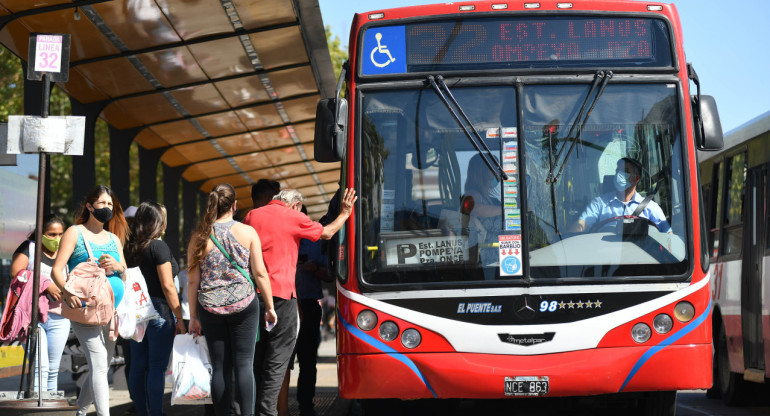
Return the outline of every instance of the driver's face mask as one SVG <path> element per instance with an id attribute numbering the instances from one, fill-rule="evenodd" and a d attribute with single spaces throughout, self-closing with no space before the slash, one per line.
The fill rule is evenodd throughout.
<path id="1" fill-rule="evenodd" d="M 629 179 L 631 174 L 626 172 L 617 172 L 615 178 L 615 183 L 614 183 L 616 190 L 620 192 L 626 190 L 629 186 Z"/>

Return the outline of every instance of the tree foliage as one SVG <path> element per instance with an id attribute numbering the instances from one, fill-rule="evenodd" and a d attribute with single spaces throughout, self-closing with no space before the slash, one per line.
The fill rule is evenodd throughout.
<path id="1" fill-rule="evenodd" d="M 327 25 L 326 24 L 325 29 L 328 47 L 335 75 L 335 79 L 336 81 L 339 77 L 343 63 L 348 60 L 348 52 L 347 47 L 343 46 L 338 36 L 334 36 L 331 31 L 331 26 Z M 345 88 L 343 88 L 342 96 L 344 96 Z"/>
<path id="2" fill-rule="evenodd" d="M 20 60 L 12 53 L 4 48 L 0 48 L 0 122 L 7 122 L 9 115 L 23 114 L 23 96 L 24 78 L 21 69 Z"/>

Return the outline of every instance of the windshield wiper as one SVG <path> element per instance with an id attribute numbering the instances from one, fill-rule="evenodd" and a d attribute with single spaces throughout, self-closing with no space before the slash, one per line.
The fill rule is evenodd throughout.
<path id="1" fill-rule="evenodd" d="M 595 76 L 594 80 L 575 120 L 571 126 L 564 142 L 557 153 L 555 160 L 555 164 L 551 165 L 549 172 L 546 178 L 546 183 L 553 184 L 558 180 L 563 170 L 570 155 L 578 142 L 582 142 L 582 131 L 605 88 L 613 75 L 612 71 L 599 71 Z M 561 157 L 567 142 L 572 138 L 572 142 L 563 160 Z M 591 104 L 586 113 L 585 109 L 598 85 L 599 90 L 590 102 Z M 576 136 L 572 136 L 577 126 Z M 558 165 L 558 173 L 554 174 Z M 585 111 L 585 117 L 582 116 Z M 549 153 L 551 149 L 549 145 Z"/>
<path id="2" fill-rule="evenodd" d="M 508 176 L 504 171 L 502 166 L 498 160 L 492 155 L 490 150 L 486 145 L 461 107 L 445 84 L 441 75 L 436 76 L 428 75 L 427 79 L 441 100 L 445 105 L 455 120 L 465 133 L 466 136 L 496 178 L 502 181 L 507 180 Z M 463 122 L 452 107 L 443 92 L 441 88 L 444 89 L 454 105 L 462 116 L 467 126 Z M 489 158 L 483 153 L 478 143 L 483 146 L 489 156 Z"/>

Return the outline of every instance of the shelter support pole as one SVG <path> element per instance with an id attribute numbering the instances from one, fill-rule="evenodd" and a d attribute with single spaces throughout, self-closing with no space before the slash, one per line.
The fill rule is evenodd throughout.
<path id="1" fill-rule="evenodd" d="M 33 393 L 35 369 L 35 363 L 42 375 L 38 341 L 38 318 L 39 306 L 40 268 L 43 251 L 40 244 L 42 240 L 44 211 L 45 209 L 44 202 L 46 171 L 46 153 L 39 150 L 38 192 L 37 197 L 35 240 L 38 244 L 33 261 L 33 270 L 31 320 L 28 336 L 27 348 L 29 360 L 27 376 L 27 384 L 24 398 L 31 398 Z M 41 108 L 41 118 L 48 118 L 50 99 L 50 88 L 49 75 L 45 72 L 42 77 Z M 42 408 L 42 393 L 38 393 L 38 406 Z M 39 383 L 39 391 L 42 392 L 42 383 Z"/>
<path id="2" fill-rule="evenodd" d="M 24 100 L 23 98 L 24 115 L 42 115 L 43 99 L 45 84 L 49 84 L 48 87 L 50 92 L 50 82 L 46 80 L 40 81 L 33 81 L 24 77 Z M 46 214 L 51 212 L 51 190 L 50 169 L 45 169 L 44 197 L 43 206 Z M 27 63 L 22 61 L 21 65 L 23 74 L 27 73 Z M 45 164 L 50 167 L 50 155 L 45 154 Z"/>
<path id="3" fill-rule="evenodd" d="M 206 192 L 200 191 L 200 187 L 199 189 L 198 198 L 199 207 L 199 211 L 202 215 L 207 210 L 208 202 L 208 192 Z"/>
<path id="4" fill-rule="evenodd" d="M 161 157 L 166 150 L 165 148 L 149 150 L 139 146 L 139 187 L 140 203 L 146 201 L 158 201 L 157 182 L 157 168 Z"/>
<path id="5" fill-rule="evenodd" d="M 180 246 L 180 205 L 179 194 L 181 177 L 186 167 L 170 167 L 162 163 L 164 184 L 163 191 L 163 198 L 164 204 L 167 210 L 167 223 L 166 234 L 164 240 L 168 245 L 172 254 L 178 261 L 182 261 Z"/>
<path id="6" fill-rule="evenodd" d="M 85 116 L 85 127 L 83 151 L 83 156 L 73 156 L 72 159 L 73 170 L 72 174 L 73 190 L 73 212 L 77 209 L 79 205 L 83 200 L 90 189 L 96 185 L 95 160 L 95 128 L 99 115 L 106 106 L 106 102 L 102 101 L 84 104 L 71 97 L 70 98 L 72 110 L 72 115 Z"/>
<path id="7" fill-rule="evenodd" d="M 116 157 L 110 157 L 110 186 L 117 196 L 120 203 L 124 210 L 131 205 L 130 196 L 130 164 L 129 151 L 134 139 L 143 128 L 118 129 L 109 124 L 110 148 L 110 153 Z"/>
<path id="8" fill-rule="evenodd" d="M 182 189 L 183 195 L 182 200 L 183 206 L 182 210 L 183 214 L 183 237 L 185 253 L 186 253 L 186 244 L 189 243 L 190 237 L 196 225 L 197 225 L 199 216 L 197 211 L 199 196 L 199 189 L 203 182 L 189 182 L 183 179 L 182 180 Z"/>

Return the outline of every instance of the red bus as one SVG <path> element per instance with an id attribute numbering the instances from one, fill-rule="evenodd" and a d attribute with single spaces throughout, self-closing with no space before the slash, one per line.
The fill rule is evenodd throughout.
<path id="1" fill-rule="evenodd" d="M 713 313 L 712 318 L 712 331 L 715 350 L 714 361 L 714 385 L 708 394 L 713 397 L 721 397 L 726 404 L 742 404 L 757 390 L 758 384 L 767 383 L 770 376 L 770 246 L 770 193 L 768 189 L 768 170 L 770 166 L 770 151 L 766 145 L 770 136 L 770 113 L 766 113 L 725 137 L 725 149 L 719 153 L 707 152 L 699 154 L 707 224 L 711 232 L 708 238 L 711 260 Z"/>
<path id="2" fill-rule="evenodd" d="M 350 399 L 410 399 L 551 397 L 617 394 L 639 397 L 648 414 L 673 414 L 677 389 L 710 388 L 712 379 L 709 270 L 699 193 L 696 149 L 721 149 L 722 133 L 713 98 L 691 93 L 690 83 L 699 85 L 694 69 L 685 62 L 680 23 L 674 5 L 637 1 L 507 2 L 502 0 L 409 7 L 356 14 L 352 23 L 349 62 L 338 84 L 338 96 L 318 103 L 314 158 L 322 162 L 342 162 L 342 185 L 355 188 L 361 197 L 335 248 L 338 297 L 338 369 L 340 396 Z M 347 99 L 338 98 L 344 80 Z"/>

